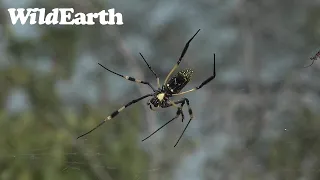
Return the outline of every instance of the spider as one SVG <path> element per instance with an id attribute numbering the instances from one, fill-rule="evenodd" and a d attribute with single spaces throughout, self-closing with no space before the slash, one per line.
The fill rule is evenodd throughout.
<path id="1" fill-rule="evenodd" d="M 177 145 L 187 128 L 189 124 L 193 118 L 193 113 L 189 101 L 186 97 L 176 101 L 171 100 L 172 97 L 181 95 L 198 90 L 211 81 L 216 77 L 215 66 L 215 53 L 214 55 L 213 74 L 198 86 L 184 92 L 180 92 L 186 85 L 191 79 L 194 70 L 189 69 L 185 69 L 180 71 L 172 77 L 170 78 L 172 74 L 178 67 L 183 58 L 187 51 L 190 43 L 198 33 L 200 29 L 188 40 L 180 56 L 180 57 L 175 65 L 171 70 L 164 81 L 163 85 L 160 85 L 160 81 L 158 76 L 148 63 L 144 57 L 141 53 L 139 53 L 151 72 L 153 73 L 157 80 L 157 84 L 158 88 L 156 89 L 148 82 L 136 79 L 132 77 L 119 74 L 107 68 L 98 62 L 98 64 L 105 69 L 110 72 L 130 81 L 131 81 L 148 85 L 154 92 L 133 100 L 126 104 L 116 111 L 115 111 L 94 128 L 78 137 L 77 139 L 86 135 L 90 133 L 99 127 L 107 121 L 112 119 L 116 116 L 122 111 L 126 108 L 148 97 L 152 97 L 147 103 L 151 110 L 155 110 L 158 108 L 167 108 L 172 106 L 177 108 L 176 116 L 167 122 L 143 140 L 144 141 L 160 130 L 162 128 L 171 122 L 176 119 L 181 115 L 182 123 L 184 119 L 184 114 L 182 110 L 183 107 L 186 103 L 188 107 L 188 112 L 190 116 L 189 120 L 183 131 L 177 141 L 174 147 Z"/>
<path id="2" fill-rule="evenodd" d="M 312 60 L 312 63 L 309 65 L 304 67 L 304 68 L 309 67 L 312 65 L 313 65 L 314 61 L 318 59 L 319 57 L 320 59 L 320 50 L 312 57 L 310 57 L 310 60 Z"/>

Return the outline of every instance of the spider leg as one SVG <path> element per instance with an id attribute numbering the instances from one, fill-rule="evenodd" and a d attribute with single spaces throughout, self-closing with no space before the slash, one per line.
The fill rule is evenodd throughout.
<path id="1" fill-rule="evenodd" d="M 180 114 L 182 118 L 182 123 L 184 119 L 184 115 L 182 109 L 185 103 L 187 103 L 189 115 L 190 115 L 190 119 L 188 123 L 184 129 L 182 133 L 174 146 L 175 147 L 178 143 L 182 137 L 188 126 L 193 118 L 192 108 L 191 110 L 190 105 L 188 98 L 185 98 L 178 101 L 173 102 L 167 107 L 172 106 L 174 105 L 172 104 L 178 105 L 176 104 L 180 104 L 180 108 L 179 106 L 175 117 L 167 122 L 152 133 L 141 141 L 144 141 L 153 135 L 161 129 L 167 125 L 171 122 L 179 117 Z"/>
<path id="2" fill-rule="evenodd" d="M 157 111 L 162 107 L 159 107 L 153 108 L 150 104 L 149 107 L 152 111 Z"/>
<path id="3" fill-rule="evenodd" d="M 164 82 L 164 84 L 166 84 L 169 78 L 174 71 L 179 65 L 188 49 L 190 43 L 194 38 L 200 30 L 200 28 L 188 41 L 185 46 L 183 50 L 179 59 L 176 64 L 169 73 L 166 78 Z"/>
<path id="4" fill-rule="evenodd" d="M 150 104 L 149 107 L 152 111 L 157 111 L 158 107 L 157 109 L 153 108 Z"/>
<path id="5" fill-rule="evenodd" d="M 158 111 L 161 107 L 160 106 L 156 107 L 153 107 L 150 102 L 152 100 L 150 99 L 147 103 L 148 107 L 149 105 L 150 110 L 154 111 Z"/>
<path id="6" fill-rule="evenodd" d="M 185 104 L 185 100 L 183 98 L 182 100 L 174 101 L 176 102 L 168 101 L 171 103 L 170 106 L 174 106 L 178 108 L 179 109 L 181 109 L 181 118 L 183 119 L 181 119 L 183 123 L 184 117 L 183 109 L 182 109 Z M 177 104 L 180 104 L 180 107 L 177 106 Z"/>
<path id="7" fill-rule="evenodd" d="M 155 76 L 157 80 L 157 83 L 159 89 L 160 87 L 160 82 L 159 78 L 155 72 L 148 63 L 145 59 L 141 53 L 139 53 L 142 58 L 148 67 L 152 72 Z"/>
<path id="8" fill-rule="evenodd" d="M 115 72 L 109 69 L 102 65 L 103 64 L 98 63 L 99 65 L 108 71 L 121 77 L 130 81 L 131 81 L 144 84 L 148 85 L 154 92 L 156 91 L 154 87 L 148 82 L 140 80 L 134 78 L 129 76 L 125 76 Z"/>
<path id="9" fill-rule="evenodd" d="M 185 103 L 184 102 L 180 104 L 181 110 L 181 119 L 183 123 L 184 118 L 184 114 L 182 109 Z"/>
<path id="10" fill-rule="evenodd" d="M 201 88 L 205 85 L 211 81 L 216 77 L 215 64 L 215 53 L 214 55 L 214 60 L 213 71 L 213 75 L 208 78 L 198 86 L 194 88 L 187 91 L 182 92 L 175 94 L 171 94 L 174 96 L 180 95 L 195 91 Z"/>
<path id="11" fill-rule="evenodd" d="M 187 124 L 184 129 L 179 138 L 174 146 L 175 148 L 176 146 L 182 137 L 187 128 L 194 116 L 193 115 L 192 109 L 191 109 L 189 100 L 186 98 L 183 99 L 177 102 L 178 103 L 182 101 L 183 101 L 182 103 L 184 104 L 183 102 L 185 102 L 187 103 L 189 115 L 190 115 L 190 118 Z"/>
<path id="12" fill-rule="evenodd" d="M 304 68 L 311 67 L 309 66 L 313 65 L 313 63 L 314 63 L 316 59 L 313 59 L 309 58 L 313 61 L 312 62 L 310 65 L 304 67 Z"/>
<path id="13" fill-rule="evenodd" d="M 79 139 L 81 137 L 82 137 L 90 133 L 99 127 L 103 124 L 108 120 L 110 120 L 116 116 L 123 110 L 129 106 L 130 106 L 148 97 L 153 96 L 153 94 L 148 94 L 146 95 L 141 97 L 133 100 L 126 104 L 116 111 L 115 111 L 95 127 L 89 131 L 83 134 L 76 138 Z"/>
<path id="14" fill-rule="evenodd" d="M 144 141 L 149 138 L 161 129 L 174 120 L 178 118 L 182 111 L 182 108 L 179 107 L 176 113 L 176 116 L 167 122 L 163 125 L 148 136 L 141 141 Z"/>
<path id="15" fill-rule="evenodd" d="M 180 104 L 175 102 L 174 102 L 170 100 L 167 101 L 169 102 L 167 107 L 173 106 L 179 109 L 179 106 L 176 104 Z"/>

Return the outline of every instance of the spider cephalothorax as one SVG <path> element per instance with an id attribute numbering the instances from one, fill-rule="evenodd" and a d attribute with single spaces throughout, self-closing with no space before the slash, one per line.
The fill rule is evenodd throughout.
<path id="1" fill-rule="evenodd" d="M 149 105 L 150 109 L 154 110 L 156 108 L 165 108 L 170 106 L 172 105 L 168 102 L 171 96 L 172 98 L 173 94 L 175 94 L 180 92 L 191 79 L 193 72 L 194 71 L 190 69 L 186 69 L 178 72 L 177 74 L 170 78 L 170 80 L 164 85 L 163 85 L 161 89 L 158 89 L 158 92 L 154 94 L 154 97 L 148 101 L 147 105 Z"/>
<path id="2" fill-rule="evenodd" d="M 159 92 L 155 94 L 153 98 L 148 101 L 147 105 L 149 105 L 150 109 L 153 110 L 157 108 L 165 108 L 169 106 L 170 105 L 166 102 L 169 100 L 170 95 L 168 94 L 167 94 L 161 90 L 162 91 L 157 91 Z"/>
<path id="3" fill-rule="evenodd" d="M 120 113 L 123 110 L 129 106 L 139 101 L 148 97 L 153 97 L 146 103 L 149 105 L 150 109 L 154 110 L 157 108 L 165 108 L 173 106 L 177 108 L 176 116 L 155 131 L 146 138 L 141 141 L 143 141 L 150 137 L 162 128 L 171 122 L 176 119 L 181 115 L 183 122 L 184 116 L 182 109 L 186 103 L 188 107 L 188 111 L 190 118 L 188 122 L 180 136 L 175 145 L 176 146 L 187 128 L 193 117 L 192 111 L 189 100 L 187 98 L 183 98 L 175 101 L 170 99 L 174 96 L 182 95 L 183 94 L 194 91 L 199 89 L 208 83 L 216 77 L 215 68 L 215 53 L 214 56 L 214 61 L 213 74 L 198 86 L 187 91 L 181 92 L 181 91 L 190 81 L 194 70 L 189 69 L 185 69 L 180 71 L 176 74 L 170 78 L 172 74 L 178 67 L 188 49 L 190 43 L 200 30 L 200 28 L 186 44 L 176 64 L 169 73 L 166 78 L 162 86 L 160 85 L 160 81 L 157 75 L 141 54 L 140 55 L 149 68 L 156 77 L 157 81 L 158 89 L 154 88 L 149 82 L 138 80 L 132 77 L 124 76 L 113 71 L 107 68 L 99 63 L 100 66 L 113 73 L 130 81 L 131 81 L 148 85 L 153 91 L 153 93 L 145 95 L 139 98 L 133 100 L 128 103 L 112 113 L 99 124 L 94 128 L 78 137 L 79 138 L 86 135 L 90 133 L 101 125 L 108 120 L 110 120 Z"/>

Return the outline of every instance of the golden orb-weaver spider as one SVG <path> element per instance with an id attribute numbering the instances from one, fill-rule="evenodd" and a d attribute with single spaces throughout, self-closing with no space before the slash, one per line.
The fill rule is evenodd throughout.
<path id="1" fill-rule="evenodd" d="M 189 100 L 186 97 L 176 101 L 170 101 L 171 97 L 180 95 L 188 93 L 199 89 L 211 81 L 216 77 L 215 66 L 215 53 L 214 56 L 213 74 L 198 86 L 189 90 L 182 92 L 180 92 L 186 85 L 191 79 L 194 70 L 189 69 L 185 69 L 178 72 L 177 74 L 170 78 L 172 74 L 178 67 L 188 49 L 190 43 L 200 30 L 200 28 L 188 41 L 185 46 L 177 62 L 167 76 L 162 86 L 160 85 L 160 81 L 158 76 L 147 62 L 141 53 L 139 53 L 142 58 L 148 67 L 157 79 L 158 88 L 156 89 L 148 82 L 140 80 L 134 78 L 129 76 L 125 76 L 115 72 L 107 68 L 99 63 L 98 64 L 108 71 L 119 76 L 131 81 L 148 85 L 154 92 L 133 100 L 128 103 L 112 113 L 99 124 L 94 128 L 78 137 L 79 138 L 84 136 L 90 133 L 96 129 L 107 121 L 112 119 L 116 116 L 122 111 L 126 108 L 148 97 L 152 97 L 147 103 L 152 111 L 156 108 L 167 108 L 173 106 L 177 108 L 176 116 L 172 119 L 163 125 L 147 137 L 141 141 L 143 141 L 147 139 L 157 132 L 162 128 L 171 122 L 176 119 L 181 115 L 183 122 L 184 116 L 182 109 L 185 104 L 187 104 L 190 117 L 190 119 L 187 124 L 176 143 L 174 147 L 177 145 L 187 128 L 193 117 L 192 109 L 191 109 Z"/>

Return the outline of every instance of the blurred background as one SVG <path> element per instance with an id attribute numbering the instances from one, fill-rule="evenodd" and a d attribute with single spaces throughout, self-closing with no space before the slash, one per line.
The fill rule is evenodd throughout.
<path id="1" fill-rule="evenodd" d="M 17 1 L 1 0 L 0 5 L 0 88 L 0 180 L 209 180 L 320 180 L 320 156 L 320 61 L 307 68 L 303 68 L 311 63 L 310 57 L 320 50 L 320 0 L 315 0 L 268 0 L 262 1 L 240 0 L 199 0 L 195 1 L 169 0 L 157 1 L 133 0 L 59 0 L 55 1 L 41 0 L 21 0 Z M 190 101 L 195 117 L 177 147 L 173 147 L 189 119 L 187 107 L 185 111 L 186 120 L 182 123 L 180 118 L 171 123 L 146 141 L 140 141 L 176 115 L 176 108 L 170 108 L 155 112 L 146 107 L 147 99 L 125 110 L 115 118 L 81 139 L 76 140 L 77 136 L 89 130 L 113 112 L 128 102 L 152 91 L 148 86 L 131 82 L 106 71 L 97 64 L 100 63 L 114 71 L 156 84 L 156 80 L 139 55 L 140 51 L 160 77 L 161 83 L 177 60 L 186 42 L 198 29 L 202 29 L 192 43 L 178 70 L 189 67 L 195 70 L 192 81 L 184 88 L 187 90 L 196 86 L 212 74 L 213 54 L 216 53 L 217 77 L 202 89 L 185 95 Z M 11 24 L 7 8 L 26 8 L 32 7 L 45 8 L 49 11 L 53 8 L 62 7 L 74 8 L 77 12 L 97 12 L 114 8 L 116 12 L 122 13 L 124 26 L 112 26 L 47 26 Z"/>

